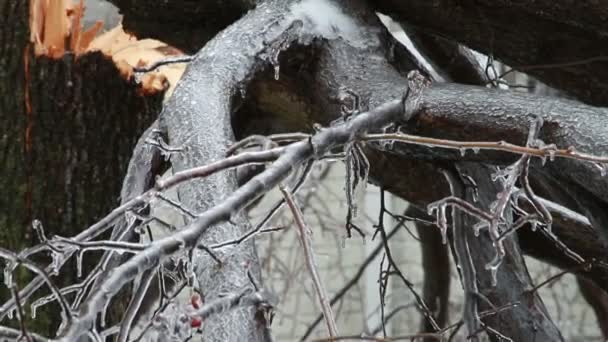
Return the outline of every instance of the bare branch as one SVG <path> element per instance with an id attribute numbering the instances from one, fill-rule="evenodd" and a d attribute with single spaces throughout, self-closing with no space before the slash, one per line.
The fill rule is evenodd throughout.
<path id="1" fill-rule="evenodd" d="M 308 269 L 311 274 L 322 310 L 328 327 L 329 336 L 333 337 L 338 336 L 338 331 L 332 309 L 330 304 L 325 286 L 318 273 L 317 265 L 313 248 L 311 236 L 312 233 L 306 225 L 301 211 L 295 202 L 292 195 L 283 186 L 279 186 L 294 217 L 302 245 Z"/>

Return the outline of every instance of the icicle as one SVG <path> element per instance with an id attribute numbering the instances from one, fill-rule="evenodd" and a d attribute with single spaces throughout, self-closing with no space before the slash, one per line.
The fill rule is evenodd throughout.
<path id="1" fill-rule="evenodd" d="M 51 254 L 52 258 L 51 269 L 51 275 L 57 275 L 59 272 L 60 264 L 61 254 L 58 253 L 54 251 L 52 251 Z"/>
<path id="2" fill-rule="evenodd" d="M 40 220 L 36 219 L 32 221 L 32 226 L 35 231 L 36 231 L 38 239 L 39 239 L 41 243 L 45 243 L 46 241 L 46 239 L 43 226 Z"/>
<path id="3" fill-rule="evenodd" d="M 39 307 L 33 304 L 30 307 L 31 317 L 32 319 L 36 319 L 37 313 L 37 307 Z"/>
<path id="4" fill-rule="evenodd" d="M 138 226 L 134 227 L 134 232 L 139 235 L 145 234 L 145 232 L 143 228 L 142 230 L 142 225 L 136 225 Z"/>
<path id="5" fill-rule="evenodd" d="M 473 229 L 475 237 L 479 237 L 480 233 L 481 230 L 487 227 L 487 223 L 482 221 L 473 225 Z"/>
<path id="6" fill-rule="evenodd" d="M 280 66 L 278 63 L 274 65 L 274 79 L 278 81 L 280 77 Z"/>
<path id="7" fill-rule="evenodd" d="M 394 145 L 395 141 L 393 140 L 384 140 L 381 145 L 383 150 L 388 151 L 390 151 L 394 149 Z"/>
<path id="8" fill-rule="evenodd" d="M 472 150 L 474 154 L 478 154 L 480 152 L 480 148 L 476 147 L 472 148 Z"/>
<path id="9" fill-rule="evenodd" d="M 479 194 L 477 189 L 475 187 L 474 190 L 472 192 L 472 199 L 474 203 L 477 203 L 479 200 Z"/>
<path id="10" fill-rule="evenodd" d="M 531 223 L 530 221 L 531 229 L 534 233 L 537 229 L 538 223 L 535 219 L 534 221 L 531 221 Z"/>
<path id="11" fill-rule="evenodd" d="M 7 317 L 10 319 L 8 320 L 12 320 L 14 316 L 14 313 L 15 309 L 9 309 L 8 313 L 7 311 Z"/>
<path id="12" fill-rule="evenodd" d="M 552 163 L 555 160 L 556 150 L 554 149 L 550 149 L 549 152 L 549 159 Z"/>
<path id="13" fill-rule="evenodd" d="M 461 148 L 459 149 L 461 157 L 464 157 L 466 153 L 466 148 Z"/>
<path id="14" fill-rule="evenodd" d="M 499 266 L 500 265 L 491 265 L 487 268 L 491 271 L 492 286 L 496 286 L 497 284 L 497 274 Z"/>
<path id="15" fill-rule="evenodd" d="M 187 275 L 193 278 L 196 278 L 196 274 L 194 272 L 194 263 L 193 263 L 191 258 L 185 258 L 186 264 L 186 269 Z"/>
<path id="16" fill-rule="evenodd" d="M 4 283 L 8 289 L 13 287 L 13 276 L 14 264 L 11 262 L 7 262 L 3 271 Z"/>
<path id="17" fill-rule="evenodd" d="M 80 250 L 77 254 L 76 258 L 77 276 L 79 278 L 83 277 L 82 276 L 82 262 L 84 251 L 85 250 Z"/>
<path id="18" fill-rule="evenodd" d="M 438 224 L 440 229 L 443 245 L 447 244 L 447 220 L 446 213 L 447 205 L 441 205 L 438 209 Z"/>
<path id="19" fill-rule="evenodd" d="M 346 173 L 344 189 L 345 191 L 347 205 L 349 214 L 351 215 L 351 218 L 355 218 L 357 215 L 357 210 L 356 201 L 354 197 L 355 188 L 357 179 L 354 168 L 355 161 L 354 159 L 356 158 L 353 153 L 353 145 L 352 143 L 345 146 L 346 157 L 344 161 L 346 168 Z"/>
<path id="20" fill-rule="evenodd" d="M 113 252 L 117 254 L 118 255 L 122 255 L 126 252 L 124 251 L 126 250 L 118 248 L 119 249 L 117 249 L 110 247 L 106 248 L 101 248 L 105 251 L 109 252 Z"/>
<path id="21" fill-rule="evenodd" d="M 496 254 L 493 260 L 486 264 L 485 268 L 491 272 L 492 282 L 492 286 L 497 286 L 497 273 L 499 268 L 506 253 L 504 247 L 501 240 L 496 240 L 493 244 L 496 250 Z"/>
<path id="22" fill-rule="evenodd" d="M 104 303 L 103 308 L 101 313 L 100 326 L 101 328 L 105 328 L 106 326 L 106 317 L 109 306 L 111 301 L 109 300 L 108 300 Z"/>

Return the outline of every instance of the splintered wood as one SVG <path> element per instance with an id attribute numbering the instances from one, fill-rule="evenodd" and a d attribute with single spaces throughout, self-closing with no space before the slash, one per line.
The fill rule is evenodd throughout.
<path id="1" fill-rule="evenodd" d="M 124 31 L 121 24 L 101 35 L 97 35 L 103 27 L 103 21 L 97 21 L 93 26 L 85 30 L 82 26 L 82 21 L 85 11 L 84 0 L 79 0 L 77 4 L 70 0 L 30 0 L 30 38 L 36 56 L 44 56 L 59 59 L 66 53 L 72 53 L 78 56 L 94 51 L 100 51 L 111 58 L 124 78 L 130 80 L 133 76 L 133 67 L 145 66 L 167 57 L 183 55 L 183 52 L 160 41 L 149 39 L 140 40 Z M 147 73 L 141 77 L 141 90 L 144 94 L 148 95 L 167 90 L 166 96 L 170 95 L 173 87 L 182 75 L 185 68 L 185 64 L 178 64 L 160 67 L 156 72 Z"/>

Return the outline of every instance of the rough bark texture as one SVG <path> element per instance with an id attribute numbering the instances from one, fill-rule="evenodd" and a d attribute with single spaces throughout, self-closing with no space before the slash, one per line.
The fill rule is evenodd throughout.
<path id="1" fill-rule="evenodd" d="M 238 103 L 238 99 L 253 76 L 294 40 L 302 23 L 286 18 L 288 2 L 270 1 L 263 4 L 228 28 L 210 42 L 196 55 L 161 115 L 161 126 L 167 129 L 170 144 L 183 147 L 184 151 L 172 156 L 171 163 L 176 172 L 225 158 L 226 148 L 235 142 L 230 118 Z M 227 293 L 238 291 L 245 286 L 251 287 L 248 272 L 260 283 L 260 267 L 253 240 L 218 253 L 223 258 L 222 265 L 217 265 L 215 261 L 202 250 L 195 250 L 193 260 L 200 290 L 206 302 Z M 255 320 L 256 307 L 237 309 L 221 315 L 216 315 L 205 322 L 203 337 L 206 341 L 266 341 L 266 323 Z M 223 172 L 218 174 L 180 186 L 178 191 L 183 204 L 195 212 L 202 212 L 220 203 L 229 194 L 237 189 L 236 172 Z M 250 227 L 243 213 L 228 222 L 212 228 L 201 239 L 202 244 L 212 244 L 237 238 Z M 224 53 L 235 45 L 243 47 L 231 54 Z"/>
<path id="2" fill-rule="evenodd" d="M 468 251 L 459 250 L 455 240 L 454 247 L 458 256 L 458 263 L 464 268 L 464 264 L 470 261 L 462 258 L 466 253 L 470 253 L 478 293 L 469 294 L 476 303 L 480 311 L 490 310 L 515 303 L 521 303 L 515 307 L 490 316 L 482 320 L 485 324 L 515 341 L 562 341 L 563 337 L 550 318 L 538 294 L 529 292 L 533 285 L 529 275 L 515 235 L 514 234 L 504 240 L 506 254 L 497 272 L 497 286 L 493 285 L 491 272 L 485 266 L 494 259 L 497 252 L 486 229 L 478 237 L 474 235 L 473 226 L 478 220 L 455 208 L 455 215 L 463 216 L 455 221 L 455 230 L 454 235 L 461 234 L 466 241 Z M 473 178 L 481 190 L 477 199 L 473 188 L 465 186 L 467 180 L 462 177 L 460 188 L 463 194 L 462 198 L 482 209 L 488 211 L 492 202 L 496 201 L 496 194 L 504 189 L 490 179 L 492 171 L 477 164 L 469 163 L 457 163 L 459 173 Z M 494 340 L 501 340 L 489 330 L 488 335 Z M 465 320 L 470 320 L 465 311 Z M 467 278 L 463 270 L 462 279 Z M 485 299 L 489 300 L 490 306 Z"/>
<path id="3" fill-rule="evenodd" d="M 135 82 L 123 78 L 111 59 L 99 53 L 90 53 L 77 57 L 68 53 L 60 60 L 33 56 L 33 48 L 29 48 L 28 1 L 16 0 L 2 0 L 0 4 L 0 35 L 0 131 L 2 135 L 0 142 L 0 185 L 5 195 L 0 196 L 0 244 L 15 251 L 38 242 L 31 228 L 31 220 L 40 219 L 48 235 L 73 236 L 115 207 L 127 165 L 138 135 L 152 122 L 160 110 L 162 94 L 149 97 L 141 95 Z M 34 325 L 47 335 L 54 330 L 58 321 L 56 315 L 46 316 L 45 311 L 41 311 Z M 75 272 L 67 272 L 57 280 L 58 284 L 74 283 L 77 279 Z M 21 286 L 27 278 L 24 274 L 20 279 Z M 2 298 L 8 298 L 3 287 Z"/>

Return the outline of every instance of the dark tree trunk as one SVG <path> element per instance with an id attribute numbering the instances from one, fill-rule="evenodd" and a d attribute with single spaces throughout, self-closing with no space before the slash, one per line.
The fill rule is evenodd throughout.
<path id="1" fill-rule="evenodd" d="M 160 110 L 163 93 L 145 97 L 133 80 L 125 80 L 110 57 L 96 52 L 77 56 L 68 52 L 60 59 L 34 55 L 29 39 L 28 14 L 28 0 L 1 0 L 0 5 L 0 123 L 0 187 L 3 191 L 0 201 L 0 246 L 13 250 L 39 243 L 31 225 L 33 219 L 41 220 L 48 237 L 55 234 L 65 236 L 76 235 L 116 206 L 126 168 L 139 134 L 154 120 Z M 59 319 L 45 309 L 38 312 L 36 320 L 28 324 L 33 330 L 49 335 L 55 332 Z M 65 265 L 73 271 L 62 272 L 57 281 L 58 285 L 78 282 L 74 262 Z M 17 280 L 22 287 L 29 278 L 23 274 Z M 9 298 L 8 292 L 2 287 L 0 297 Z"/>

